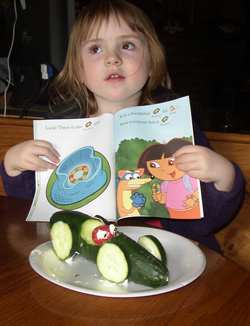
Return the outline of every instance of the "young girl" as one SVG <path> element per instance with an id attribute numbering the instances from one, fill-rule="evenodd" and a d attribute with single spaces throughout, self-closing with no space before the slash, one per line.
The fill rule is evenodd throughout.
<path id="1" fill-rule="evenodd" d="M 78 17 L 72 30 L 66 61 L 63 69 L 56 79 L 51 92 L 51 111 L 50 118 L 94 117 L 107 112 L 114 113 L 125 107 L 162 102 L 171 98 L 168 89 L 170 84 L 167 74 L 164 52 L 153 26 L 143 12 L 130 3 L 122 0 L 101 0 L 92 2 L 88 8 Z M 179 149 L 172 155 L 175 159 L 174 163 L 178 169 L 183 171 L 190 176 L 201 180 L 205 218 L 200 220 L 184 220 L 162 219 L 161 224 L 163 228 L 182 235 L 204 244 L 216 250 L 220 250 L 213 233 L 228 222 L 234 215 L 241 201 L 243 189 L 243 177 L 240 168 L 212 150 L 205 136 L 194 123 L 195 146 L 191 145 L 185 146 Z M 42 140 L 31 140 L 12 147 L 6 154 L 0 170 L 6 195 L 32 199 L 35 190 L 34 171 L 44 171 L 48 169 L 55 169 L 60 160 L 59 154 L 50 143 Z M 51 162 L 44 161 L 40 156 L 46 156 Z"/>

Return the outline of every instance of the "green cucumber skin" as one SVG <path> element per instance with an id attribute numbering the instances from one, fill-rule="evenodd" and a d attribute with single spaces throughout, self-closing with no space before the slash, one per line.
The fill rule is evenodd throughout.
<path id="1" fill-rule="evenodd" d="M 71 211 L 61 210 L 63 211 L 58 211 L 53 214 L 50 219 L 50 226 L 51 226 L 58 221 L 62 221 L 64 222 L 76 224 L 78 228 L 81 228 L 82 223 L 86 221 L 88 219 L 92 219 L 92 217 L 80 212 L 75 211 Z"/>
<path id="2" fill-rule="evenodd" d="M 160 286 L 167 285 L 169 277 L 169 273 L 166 265 L 164 264 L 158 259 L 135 241 L 129 237 L 122 233 L 113 238 L 106 241 L 119 245 L 122 248 L 129 260 L 130 271 L 128 279 L 136 283 L 155 288 Z"/>
<path id="3" fill-rule="evenodd" d="M 78 245 L 77 252 L 92 262 L 96 263 L 97 259 L 97 257 L 99 250 L 101 246 L 99 245 L 95 245 L 87 244 L 85 240 L 80 237 Z"/>

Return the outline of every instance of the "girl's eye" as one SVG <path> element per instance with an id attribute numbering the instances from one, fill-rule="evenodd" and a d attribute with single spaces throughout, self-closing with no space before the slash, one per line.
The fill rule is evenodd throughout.
<path id="1" fill-rule="evenodd" d="M 129 42 L 124 42 L 122 45 L 122 49 L 126 50 L 130 50 L 134 49 L 135 45 L 133 43 Z"/>
<path id="2" fill-rule="evenodd" d="M 93 54 L 101 52 L 102 50 L 100 46 L 96 45 L 92 45 L 89 50 L 90 53 L 95 53 Z"/>
<path id="3" fill-rule="evenodd" d="M 160 166 L 160 164 L 156 162 L 151 162 L 150 165 L 151 168 L 159 168 Z"/>

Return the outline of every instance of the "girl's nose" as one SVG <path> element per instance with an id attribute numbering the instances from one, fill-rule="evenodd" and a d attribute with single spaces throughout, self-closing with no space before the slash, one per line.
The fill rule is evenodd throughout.
<path id="1" fill-rule="evenodd" d="M 109 53 L 106 58 L 106 65 L 120 65 L 122 61 L 118 54 L 114 52 L 110 53 Z"/>

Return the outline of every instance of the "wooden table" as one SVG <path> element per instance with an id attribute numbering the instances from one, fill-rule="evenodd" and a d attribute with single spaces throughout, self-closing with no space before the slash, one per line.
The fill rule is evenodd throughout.
<path id="1" fill-rule="evenodd" d="M 197 325 L 201 326 L 222 325 L 230 326 L 239 325 L 250 325 L 250 273 L 227 259 L 203 246 L 200 246 L 207 259 L 207 266 L 202 275 L 192 283 L 178 290 L 159 295 L 139 298 L 107 298 L 79 293 L 58 286 L 46 280 L 33 271 L 28 260 L 29 254 L 35 247 L 49 239 L 48 230 L 45 223 L 24 222 L 31 204 L 29 201 L 0 196 L 0 281 L 0 325 L 20 325 L 24 326 L 35 325 L 95 325 L 120 325 L 165 325 L 172 326 Z"/>

